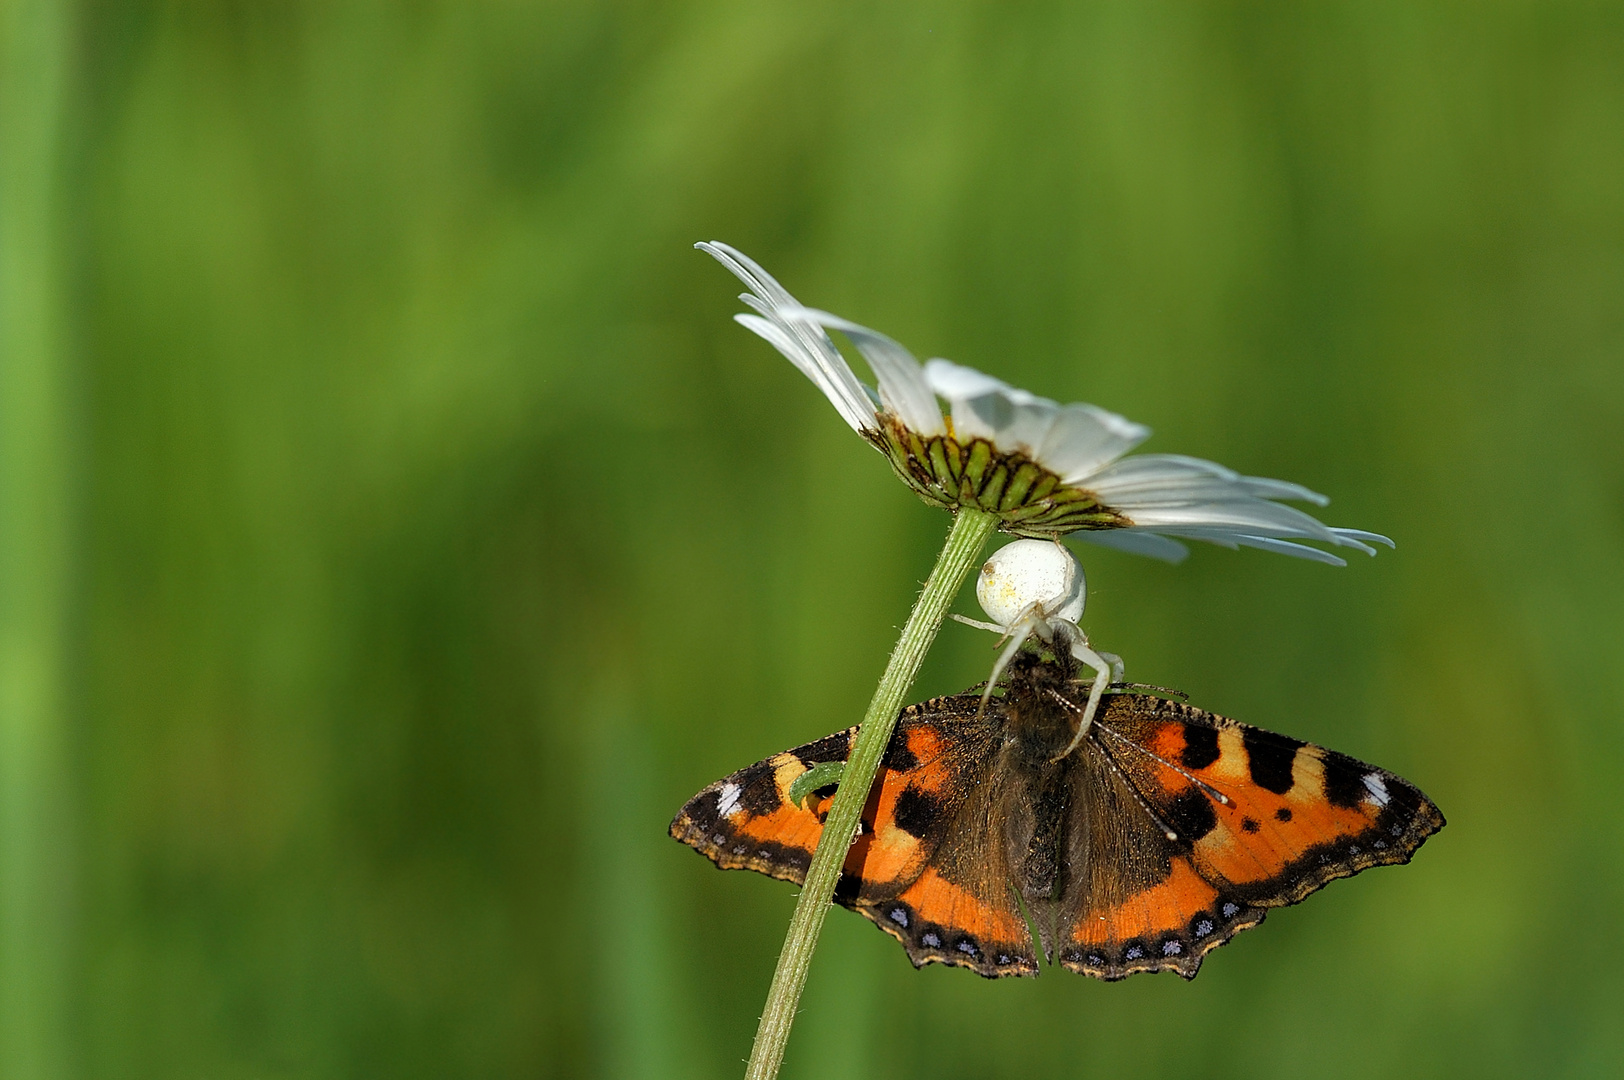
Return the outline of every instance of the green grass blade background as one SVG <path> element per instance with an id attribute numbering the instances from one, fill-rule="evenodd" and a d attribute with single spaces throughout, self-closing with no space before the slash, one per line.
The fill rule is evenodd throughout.
<path id="1" fill-rule="evenodd" d="M 5 86 L 64 99 L 6 103 L 47 150 L 21 156 L 7 127 L 8 189 L 59 200 L 58 216 L 2 237 L 8 267 L 45 259 L 61 340 L 22 341 L 7 307 L 6 372 L 41 371 L 63 395 L 3 434 L 5 483 L 55 483 L 7 524 L 5 579 L 45 605 L 7 607 L 7 645 L 47 650 L 61 698 L 4 721 L 48 740 L 4 763 L 7 894 L 61 902 L 5 909 L 8 954 L 0 1031 L 36 1030 L 40 1055 L 18 1077 L 695 1077 L 740 1074 L 794 895 L 782 882 L 715 871 L 663 835 L 681 801 L 721 774 L 857 719 L 945 528 L 769 347 L 730 322 L 737 284 L 690 244 L 724 238 L 760 260 L 803 300 L 1061 400 L 1091 400 L 1156 428 L 1147 450 L 1195 454 L 1330 493 L 1327 521 L 1392 534 L 1399 550 L 1340 569 L 1204 547 L 1178 569 L 1089 548 L 1091 636 L 1142 680 L 1183 687 L 1200 705 L 1392 767 L 1424 787 L 1451 820 L 1411 865 L 1341 882 L 1214 955 L 1194 984 L 1163 976 L 1108 987 L 1059 972 L 1007 984 L 909 966 L 897 946 L 849 913 L 830 916 L 784 1076 L 1614 1076 L 1624 1058 L 1624 786 L 1624 8 L 1615 3 L 345 4 L 87 4 L 60 15 L 69 46 L 31 77 L 9 57 L 41 55 L 11 36 Z M 950 625 L 913 696 L 956 690 L 986 674 L 991 638 Z M 49 836 L 72 866 L 14 861 Z M 46 1028 L 32 1028 L 26 986 L 46 987 Z"/>
<path id="2" fill-rule="evenodd" d="M 0 1075 L 54 1080 L 70 1075 L 74 856 L 71 771 L 74 580 L 74 475 L 82 433 L 76 408 L 72 337 L 67 315 L 72 248 L 67 199 L 72 78 L 70 12 L 64 4 L 19 1 L 0 8 Z"/>

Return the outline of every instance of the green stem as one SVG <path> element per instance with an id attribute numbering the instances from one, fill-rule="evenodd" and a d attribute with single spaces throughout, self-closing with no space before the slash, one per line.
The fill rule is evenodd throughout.
<path id="1" fill-rule="evenodd" d="M 944 548 L 904 628 L 864 718 L 797 903 L 759 1025 L 745 1080 L 773 1080 L 777 1075 L 818 937 L 878 766 L 893 731 L 904 695 L 911 685 L 951 603 L 997 522 L 995 517 L 965 507 L 958 512 Z"/>

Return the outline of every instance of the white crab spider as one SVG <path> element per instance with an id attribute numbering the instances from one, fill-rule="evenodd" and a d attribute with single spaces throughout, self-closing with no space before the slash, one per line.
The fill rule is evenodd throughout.
<path id="1" fill-rule="evenodd" d="M 1000 634 L 1008 641 L 995 663 L 982 698 L 984 708 L 999 677 L 1027 638 L 1034 634 L 1057 649 L 1069 650 L 1070 655 L 1096 673 L 1072 743 L 1058 757 L 1064 757 L 1075 749 L 1089 729 L 1104 692 L 1112 681 L 1121 681 L 1125 669 L 1120 656 L 1094 651 L 1079 624 L 1086 602 L 1086 582 L 1083 568 L 1072 553 L 1057 541 L 1021 539 L 1007 545 L 988 558 L 977 578 L 976 597 L 991 623 L 953 615 L 957 621 Z"/>

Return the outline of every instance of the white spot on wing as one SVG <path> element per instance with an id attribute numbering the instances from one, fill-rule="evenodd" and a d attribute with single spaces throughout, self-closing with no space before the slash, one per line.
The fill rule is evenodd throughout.
<path id="1" fill-rule="evenodd" d="M 718 813 L 724 817 L 730 817 L 741 811 L 739 801 L 741 794 L 741 789 L 738 784 L 730 782 L 723 785 L 718 796 Z"/>
<path id="2" fill-rule="evenodd" d="M 1363 777 L 1363 782 L 1369 792 L 1367 801 L 1377 806 L 1386 806 L 1391 799 L 1381 775 L 1371 772 Z"/>

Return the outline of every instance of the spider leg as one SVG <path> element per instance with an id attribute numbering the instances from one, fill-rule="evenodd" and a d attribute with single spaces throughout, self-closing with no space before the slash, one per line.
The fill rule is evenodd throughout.
<path id="1" fill-rule="evenodd" d="M 1098 655 L 1110 664 L 1113 683 L 1119 683 L 1123 681 L 1125 674 L 1125 663 L 1118 654 L 1100 651 Z"/>
<path id="2" fill-rule="evenodd" d="M 1036 629 L 1033 619 L 1028 617 L 1021 620 L 1018 625 L 1012 628 L 1008 642 L 996 661 L 983 693 L 977 713 L 978 719 L 984 712 L 996 683 L 1015 654 L 1026 640 Z"/>
<path id="3" fill-rule="evenodd" d="M 949 617 L 958 622 L 973 627 L 994 632 L 1003 637 L 1009 632 L 1007 627 L 994 623 L 972 619 L 953 612 Z"/>
<path id="4" fill-rule="evenodd" d="M 1078 727 L 1070 744 L 1052 760 L 1057 761 L 1067 756 L 1074 751 L 1088 732 L 1098 708 L 1100 700 L 1111 679 L 1112 665 L 1087 645 L 1086 640 L 1080 633 L 1070 643 L 1073 657 L 1096 672 L 1087 703 L 1083 709 Z"/>

